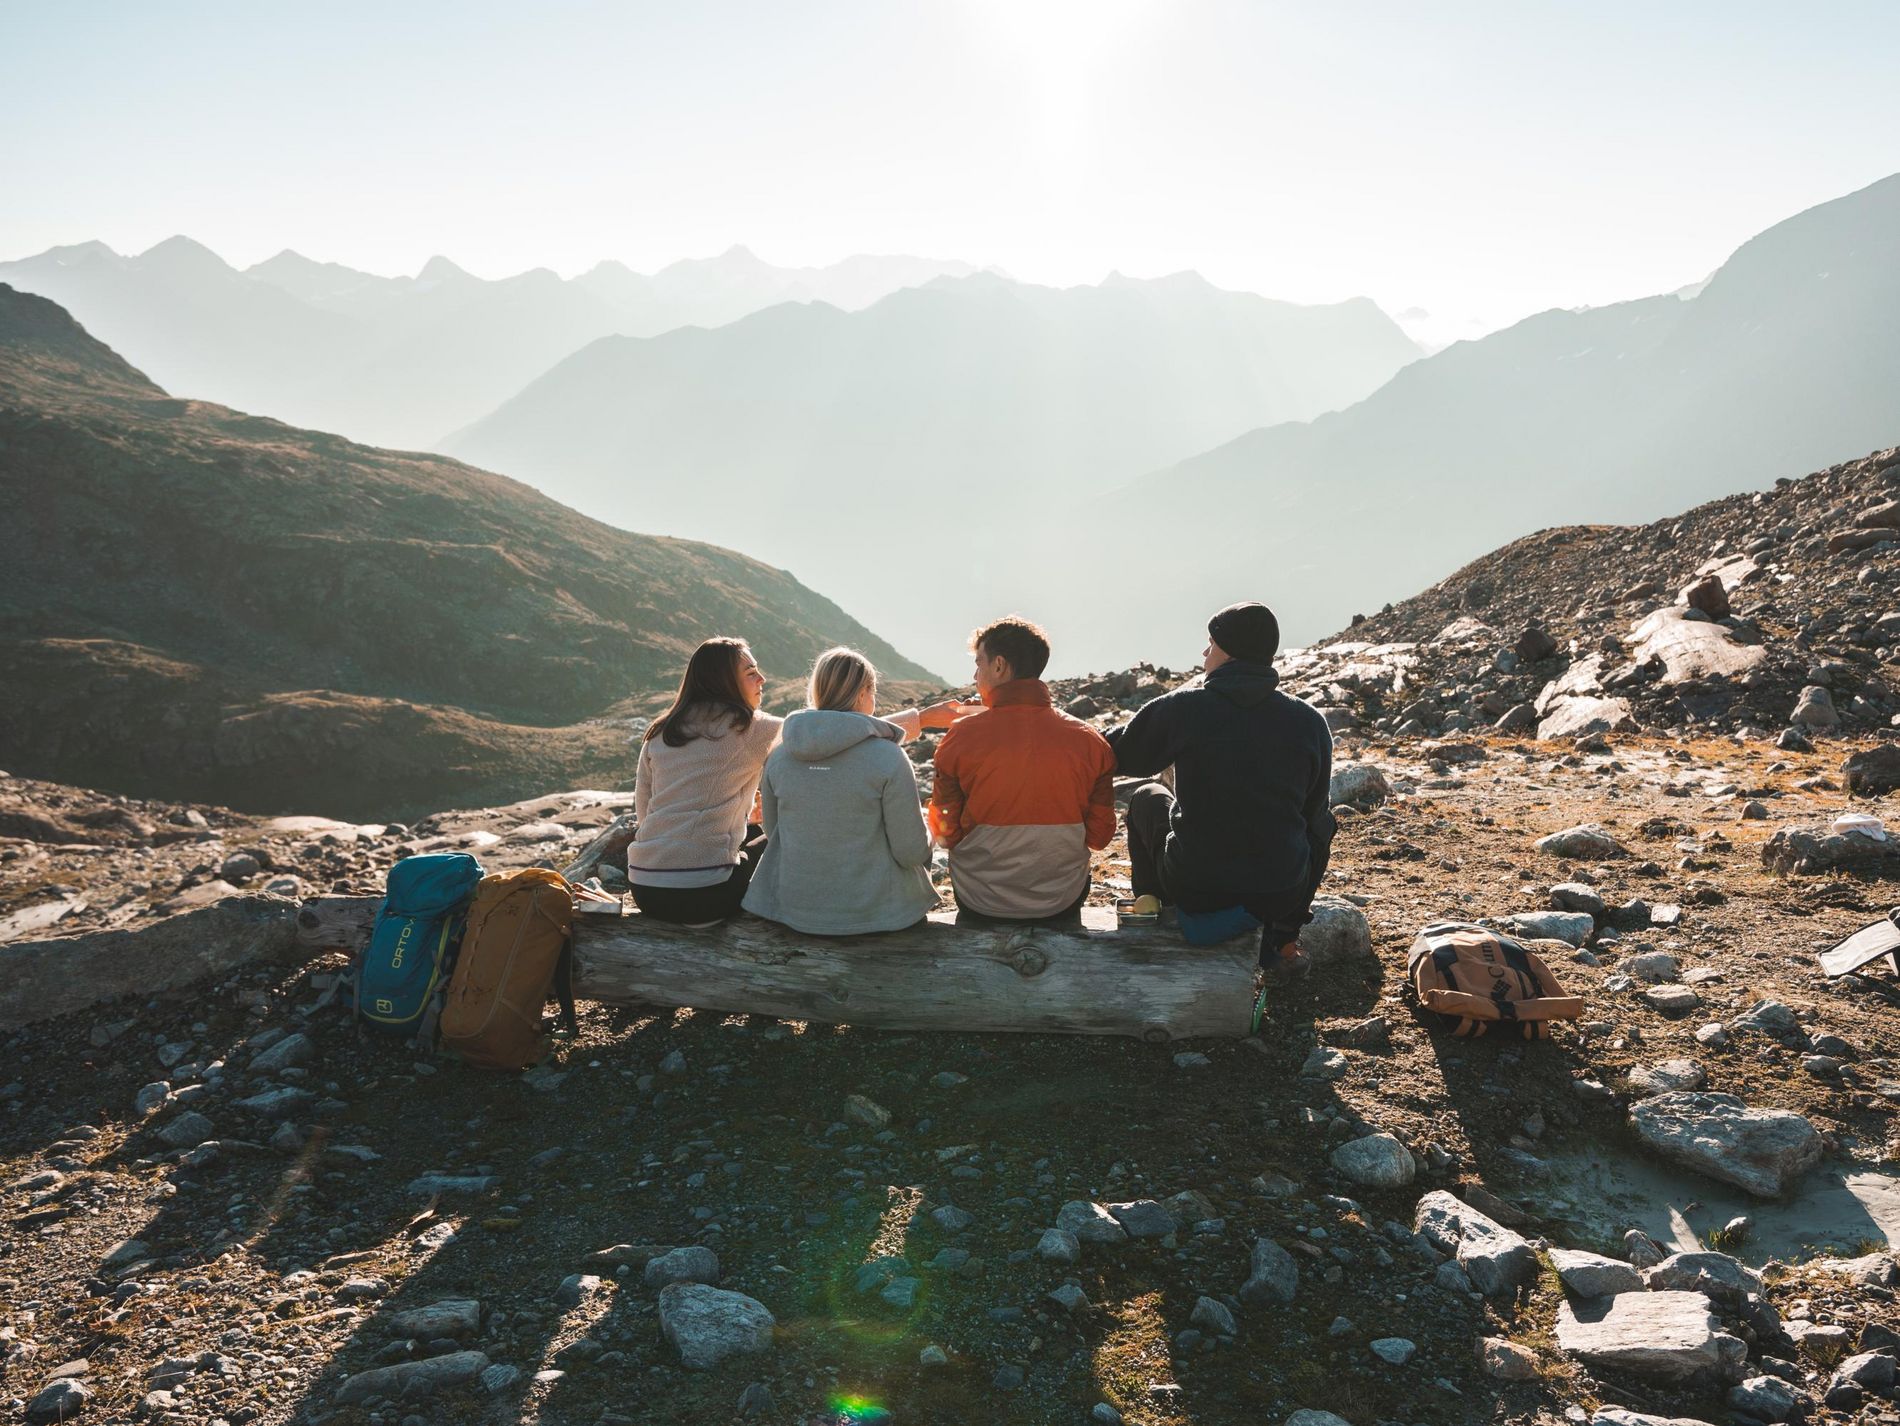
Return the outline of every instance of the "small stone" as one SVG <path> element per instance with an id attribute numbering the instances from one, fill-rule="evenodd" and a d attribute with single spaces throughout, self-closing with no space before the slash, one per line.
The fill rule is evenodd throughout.
<path id="1" fill-rule="evenodd" d="M 577 1307 L 601 1288 L 604 1282 L 600 1277 L 589 1274 L 569 1274 L 558 1286 L 554 1295 L 554 1304 L 565 1309 Z"/>
<path id="2" fill-rule="evenodd" d="M 1144 1199 L 1104 1205 L 1130 1238 L 1162 1238 L 1175 1231 L 1177 1225 L 1172 1214 L 1156 1200 Z"/>
<path id="3" fill-rule="evenodd" d="M 248 852 L 236 852 L 226 857 L 220 865 L 218 875 L 220 879 L 235 884 L 240 884 L 260 874 L 264 868 L 258 857 Z"/>
<path id="4" fill-rule="evenodd" d="M 1581 824 L 1543 837 L 1535 843 L 1537 849 L 1552 855 L 1574 860 L 1595 860 L 1619 857 L 1624 854 L 1620 845 L 1606 829 L 1597 824 Z"/>
<path id="5" fill-rule="evenodd" d="M 215 1130 L 211 1120 L 202 1114 L 190 1110 L 177 1116 L 159 1130 L 157 1136 L 163 1143 L 175 1149 L 186 1149 L 194 1147 L 213 1137 Z"/>
<path id="6" fill-rule="evenodd" d="M 1329 1158 L 1332 1166 L 1358 1185 L 1386 1189 L 1402 1187 L 1412 1182 L 1417 1172 L 1416 1162 L 1405 1146 L 1390 1134 L 1378 1133 L 1338 1145 Z"/>
<path id="7" fill-rule="evenodd" d="M 918 1359 L 920 1366 L 927 1368 L 941 1367 L 947 1364 L 949 1359 L 947 1353 L 939 1346 L 932 1344 L 925 1347 L 920 1351 Z"/>
<path id="8" fill-rule="evenodd" d="M 1286 1250 L 1270 1239 L 1262 1238 L 1253 1243 L 1249 1276 L 1236 1293 L 1242 1302 L 1258 1306 L 1291 1305 L 1297 1294 L 1299 1275 L 1297 1264 Z"/>
<path id="9" fill-rule="evenodd" d="M 1726 1028 L 1719 1022 L 1711 1022 L 1700 1026 L 1693 1034 L 1698 1043 L 1713 1049 L 1719 1049 L 1727 1044 L 1729 1036 Z"/>
<path id="10" fill-rule="evenodd" d="M 1747 1379 L 1730 1390 L 1727 1400 L 1732 1410 L 1756 1421 L 1771 1423 L 1791 1422 L 1806 1414 L 1807 1399 L 1790 1384 L 1774 1376 L 1761 1375 Z"/>
<path id="11" fill-rule="evenodd" d="M 1301 1077 L 1329 1080 L 1339 1079 L 1348 1072 L 1349 1062 L 1345 1053 L 1337 1049 L 1319 1044 L 1309 1053 L 1300 1070 Z"/>
<path id="12" fill-rule="evenodd" d="M 399 1337 L 432 1340 L 442 1338 L 463 1338 L 476 1335 L 480 1328 L 480 1306 L 476 1299 L 452 1298 L 395 1313 L 390 1319 L 391 1330 Z"/>
<path id="13" fill-rule="evenodd" d="M 659 1061 L 658 1072 L 663 1075 L 674 1076 L 684 1074 L 687 1069 L 687 1063 L 682 1051 L 673 1048 Z"/>
<path id="14" fill-rule="evenodd" d="M 1231 1338 L 1237 1335 L 1238 1327 L 1232 1313 L 1222 1302 L 1203 1294 L 1197 1300 L 1190 1318 L 1192 1324 L 1218 1336 Z"/>
<path id="15" fill-rule="evenodd" d="M 1656 951 L 1629 956 L 1617 963 L 1617 970 L 1649 984 L 1675 983 L 1680 977 L 1680 966 L 1676 957 L 1666 952 Z"/>
<path id="16" fill-rule="evenodd" d="M 1392 1366 L 1402 1366 L 1409 1362 L 1416 1352 L 1416 1346 L 1411 1340 L 1395 1337 L 1374 1339 L 1369 1345 L 1371 1351 L 1383 1361 Z"/>
<path id="17" fill-rule="evenodd" d="M 1076 1200 L 1064 1204 L 1058 1213 L 1055 1226 L 1072 1234 L 1082 1243 L 1110 1244 L 1124 1242 L 1127 1235 L 1120 1222 L 1103 1206 L 1087 1201 Z"/>
<path id="18" fill-rule="evenodd" d="M 737 1414 L 741 1416 L 769 1415 L 773 1412 L 775 1405 L 773 1394 L 763 1382 L 753 1382 L 744 1389 L 737 1402 Z"/>
<path id="19" fill-rule="evenodd" d="M 891 1118 L 889 1111 L 867 1097 L 859 1094 L 847 1095 L 842 1116 L 849 1122 L 876 1130 L 883 1130 L 889 1126 Z"/>
<path id="20" fill-rule="evenodd" d="M 1613 1296 L 1619 1293 L 1644 1290 L 1644 1280 L 1636 1268 L 1628 1263 L 1586 1251 L 1551 1248 L 1548 1255 L 1564 1288 L 1575 1296 L 1589 1298 Z"/>
<path id="21" fill-rule="evenodd" d="M 717 1284 L 720 1276 L 720 1265 L 716 1254 L 710 1248 L 694 1245 L 674 1249 L 650 1258 L 643 1267 L 642 1280 L 647 1287 L 662 1287 L 671 1283 Z"/>
<path id="22" fill-rule="evenodd" d="M 507 1364 L 493 1364 L 479 1373 L 478 1380 L 482 1389 L 490 1395 L 500 1395 L 514 1385 L 523 1376 L 520 1367 Z"/>
<path id="23" fill-rule="evenodd" d="M 1188 1069 L 1210 1067 L 1212 1062 L 1205 1054 L 1197 1051 L 1186 1051 L 1174 1055 L 1173 1062 L 1177 1068 Z"/>
<path id="24" fill-rule="evenodd" d="M 1488 1297 L 1509 1295 L 1534 1275 L 1537 1269 L 1535 1254 L 1526 1240 L 1442 1189 L 1421 1196 L 1416 1208 L 1414 1230 L 1440 1252 L 1456 1258 L 1472 1281 L 1474 1288 Z"/>
<path id="25" fill-rule="evenodd" d="M 1641 998 L 1653 1008 L 1664 1014 L 1672 1017 L 1689 1013 L 1701 1005 L 1701 999 L 1693 989 L 1683 985 L 1659 985 L 1642 992 Z"/>
<path id="26" fill-rule="evenodd" d="M 1099 1402 L 1090 1411 L 1090 1421 L 1096 1426 L 1122 1426 L 1123 1420 L 1122 1414 L 1113 1406 L 1105 1402 Z"/>
<path id="27" fill-rule="evenodd" d="M 127 1239 L 113 1246 L 102 1261 L 98 1270 L 103 1274 L 108 1274 L 133 1263 L 145 1260 L 151 1256 L 151 1248 L 143 1240 Z"/>
<path id="28" fill-rule="evenodd" d="M 1700 1089 L 1708 1079 L 1701 1066 L 1687 1059 L 1673 1059 L 1646 1066 L 1637 1066 L 1630 1071 L 1629 1080 L 1632 1092 L 1642 1097 L 1649 1097 L 1674 1091 Z"/>
<path id="29" fill-rule="evenodd" d="M 930 1214 L 931 1219 L 941 1231 L 951 1234 L 959 1233 L 969 1228 L 975 1221 L 974 1215 L 963 1209 L 954 1205 L 942 1205 L 932 1210 Z"/>
<path id="30" fill-rule="evenodd" d="M 424 1399 L 440 1390 L 476 1381 L 491 1363 L 483 1352 L 469 1350 L 362 1371 L 346 1378 L 335 1391 L 337 1405 L 351 1405 L 377 1397 L 393 1400 Z"/>
<path id="31" fill-rule="evenodd" d="M 1072 1314 L 1088 1306 L 1086 1295 L 1080 1287 L 1073 1283 L 1065 1283 L 1050 1291 L 1047 1295 L 1048 1299 Z"/>
<path id="32" fill-rule="evenodd" d="M 1479 1351 L 1481 1367 L 1485 1374 L 1495 1380 L 1519 1382 L 1533 1380 L 1541 1374 L 1536 1354 L 1529 1348 L 1500 1337 L 1486 1337 L 1480 1340 Z"/>
<path id="33" fill-rule="evenodd" d="M 29 1401 L 25 1409 L 25 1420 L 33 1426 L 70 1420 L 83 1413 L 92 1391 L 77 1379 L 61 1378 L 50 1383 Z"/>
<path id="34" fill-rule="evenodd" d="M 315 1046 L 308 1035 L 295 1033 L 277 1041 L 254 1057 L 250 1065 L 251 1073 L 258 1075 L 280 1074 L 284 1069 L 305 1064 L 315 1055 Z"/>
<path id="35" fill-rule="evenodd" d="M 134 1104 L 135 1113 L 142 1117 L 148 1115 L 161 1106 L 171 1097 L 172 1087 L 167 1081 L 157 1081 L 145 1085 L 138 1091 Z"/>
<path id="36" fill-rule="evenodd" d="M 1072 1266 L 1079 1261 L 1081 1253 L 1079 1241 L 1073 1233 L 1057 1228 L 1050 1228 L 1043 1232 L 1035 1250 L 1037 1256 L 1045 1260 Z"/>

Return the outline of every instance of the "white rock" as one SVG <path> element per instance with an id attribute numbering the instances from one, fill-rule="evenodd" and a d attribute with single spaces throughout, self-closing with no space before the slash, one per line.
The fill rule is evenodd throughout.
<path id="1" fill-rule="evenodd" d="M 1762 1197 L 1775 1197 L 1787 1192 L 1800 1177 L 1820 1159 L 1823 1147 L 1820 1134 L 1805 1118 L 1790 1111 L 1752 1109 L 1732 1094 L 1678 1092 L 1661 1095 L 1633 1106 L 1629 1119 L 1638 1137 L 1664 1157 Z"/>
<path id="2" fill-rule="evenodd" d="M 1559 1306 L 1556 1330 L 1558 1348 L 1593 1367 L 1669 1383 L 1683 1383 L 1694 1379 L 1733 1380 L 1746 1357 L 1746 1344 L 1723 1332 L 1705 1297 L 1695 1292 L 1662 1291 L 1619 1294 L 1574 1305 L 1567 1300 Z"/>
<path id="3" fill-rule="evenodd" d="M 1394 1188 L 1409 1184 L 1416 1177 L 1417 1165 L 1409 1150 L 1393 1136 L 1382 1132 L 1340 1144 L 1330 1155 L 1331 1164 L 1354 1183 L 1369 1187 Z"/>
<path id="4" fill-rule="evenodd" d="M 1528 1241 L 1445 1191 L 1435 1190 L 1422 1196 L 1417 1205 L 1413 1229 L 1442 1253 L 1455 1259 L 1470 1278 L 1475 1289 L 1488 1297 L 1511 1294 L 1535 1275 L 1538 1263 Z"/>
<path id="5" fill-rule="evenodd" d="M 1643 1098 L 1671 1092 L 1700 1089 L 1708 1078 L 1701 1066 L 1687 1059 L 1672 1059 L 1650 1065 L 1634 1067 L 1628 1075 L 1631 1090 Z"/>
<path id="6" fill-rule="evenodd" d="M 1587 1298 L 1613 1296 L 1623 1292 L 1644 1290 L 1644 1280 L 1635 1267 L 1628 1263 L 1586 1251 L 1552 1248 L 1549 1256 L 1564 1288 L 1578 1297 Z"/>
<path id="7" fill-rule="evenodd" d="M 1579 860 L 1605 859 L 1622 856 L 1622 849 L 1611 834 L 1598 824 L 1581 824 L 1546 836 L 1538 840 L 1535 845 L 1538 850 L 1560 857 Z"/>
<path id="8" fill-rule="evenodd" d="M 771 1345 L 775 1319 L 765 1305 L 746 1295 L 701 1284 L 674 1283 L 662 1288 L 658 1300 L 659 1318 L 663 1336 L 679 1351 L 683 1364 L 692 1369 L 709 1369 L 732 1355 L 764 1352 Z"/>

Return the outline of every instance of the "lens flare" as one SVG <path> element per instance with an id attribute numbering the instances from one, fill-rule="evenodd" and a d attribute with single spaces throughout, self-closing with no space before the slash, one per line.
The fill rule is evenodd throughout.
<path id="1" fill-rule="evenodd" d="M 839 1422 L 860 1423 L 884 1422 L 890 1419 L 891 1412 L 872 1398 L 861 1395 L 838 1395 L 830 1399 L 829 1406 Z"/>

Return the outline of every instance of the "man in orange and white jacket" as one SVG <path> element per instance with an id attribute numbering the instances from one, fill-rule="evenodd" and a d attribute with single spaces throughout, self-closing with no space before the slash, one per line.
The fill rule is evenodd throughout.
<path id="1" fill-rule="evenodd" d="M 946 849 L 959 912 L 990 920 L 1027 921 L 1077 916 L 1090 888 L 1089 852 L 1107 847 L 1115 832 L 1114 754 L 1102 736 L 1088 725 L 1054 708 L 1049 688 L 1041 679 L 1051 651 L 1046 635 L 1032 623 L 1012 615 L 976 631 L 970 640 L 982 710 L 962 717 L 944 735 L 934 755 L 935 779 L 928 811 L 931 832 Z"/>

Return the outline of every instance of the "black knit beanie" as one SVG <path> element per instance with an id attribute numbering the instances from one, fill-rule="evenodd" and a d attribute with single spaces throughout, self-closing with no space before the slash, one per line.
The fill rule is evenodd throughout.
<path id="1" fill-rule="evenodd" d="M 1277 618 L 1267 606 L 1255 601 L 1228 606 L 1212 617 L 1208 624 L 1208 632 L 1214 643 L 1232 658 L 1260 663 L 1271 664 L 1278 651 L 1280 634 Z"/>

